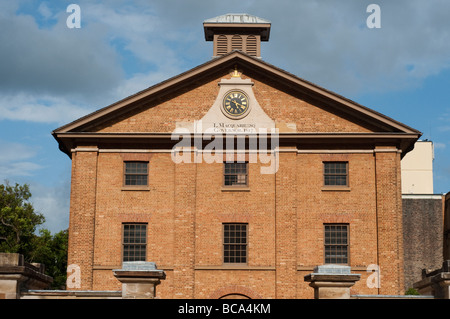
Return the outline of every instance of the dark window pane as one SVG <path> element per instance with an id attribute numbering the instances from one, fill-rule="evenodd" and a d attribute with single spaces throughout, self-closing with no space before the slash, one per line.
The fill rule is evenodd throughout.
<path id="1" fill-rule="evenodd" d="M 248 164 L 246 163 L 225 163 L 224 172 L 224 185 L 228 186 L 237 185 L 247 185 L 248 183 L 247 179 L 248 173 Z"/>
<path id="2" fill-rule="evenodd" d="M 139 186 L 148 185 L 148 163 L 146 162 L 125 162 L 125 185 L 134 186 Z"/>
<path id="3" fill-rule="evenodd" d="M 325 238 L 324 242 L 325 246 L 324 248 L 325 254 L 325 263 L 348 264 L 348 225 L 340 224 L 334 225 L 325 225 Z"/>
<path id="4" fill-rule="evenodd" d="M 224 263 L 246 263 L 247 249 L 247 224 L 223 224 L 224 236 Z"/>
<path id="5" fill-rule="evenodd" d="M 348 185 L 348 172 L 347 170 L 348 166 L 348 162 L 324 162 L 324 185 L 329 185 L 344 186 Z"/>
<path id="6" fill-rule="evenodd" d="M 146 261 L 146 246 L 147 228 L 147 224 L 123 224 L 123 261 Z"/>

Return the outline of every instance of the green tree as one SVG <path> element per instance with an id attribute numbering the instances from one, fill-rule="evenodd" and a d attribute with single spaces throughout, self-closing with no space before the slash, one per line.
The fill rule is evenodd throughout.
<path id="1" fill-rule="evenodd" d="M 31 260 L 34 262 L 40 263 L 45 265 L 45 273 L 53 278 L 53 282 L 51 288 L 56 289 L 64 289 L 66 280 L 67 260 L 68 236 L 68 230 L 64 230 L 52 235 L 50 231 L 46 229 L 41 229 L 39 232 L 40 236 L 36 236 L 32 245 L 34 248 L 30 256 Z"/>
<path id="2" fill-rule="evenodd" d="M 45 273 L 53 278 L 53 283 L 51 288 L 58 289 L 65 285 L 66 278 L 67 260 L 68 230 L 61 231 L 52 236 L 48 229 L 39 229 L 39 235 L 36 234 L 37 227 L 46 221 L 43 215 L 35 211 L 29 200 L 32 196 L 28 184 L 11 186 L 7 183 L 0 185 L 0 252 L 14 253 L 18 253 L 22 254 L 27 262 L 34 262 L 44 264 L 46 269 Z"/>
<path id="3" fill-rule="evenodd" d="M 23 254 L 26 260 L 30 260 L 30 254 L 33 249 L 33 240 L 35 236 L 36 227 L 46 222 L 43 215 L 35 211 L 31 203 L 27 201 L 31 198 L 31 193 L 27 184 L 23 185 L 16 184 L 11 187 L 7 181 L 4 185 L 0 185 L 0 252 L 18 253 Z"/>

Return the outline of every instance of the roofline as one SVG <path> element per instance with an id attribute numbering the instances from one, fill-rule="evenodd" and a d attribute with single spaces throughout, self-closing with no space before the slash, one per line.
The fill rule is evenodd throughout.
<path id="1" fill-rule="evenodd" d="M 385 115 L 366 107 L 340 95 L 294 75 L 286 71 L 272 65 L 262 60 L 248 55 L 240 51 L 232 51 L 232 52 L 209 61 L 182 73 L 125 98 L 110 105 L 95 111 L 87 115 L 54 130 L 53 133 L 67 132 L 73 130 L 110 113 L 119 110 L 125 106 L 162 91 L 209 70 L 219 65 L 238 59 L 250 63 L 289 81 L 303 88 L 344 105 L 357 112 L 362 113 L 383 123 L 406 133 L 413 133 L 423 135 L 420 131 L 414 129 Z"/>
<path id="2" fill-rule="evenodd" d="M 252 27 L 259 28 L 264 28 L 271 27 L 271 23 L 270 22 L 264 23 L 234 23 L 216 22 L 205 22 L 204 21 L 203 26 L 224 27 L 222 28 L 237 28 L 244 27 L 248 28 Z"/>
<path id="3" fill-rule="evenodd" d="M 260 39 L 265 42 L 269 41 L 270 35 L 271 23 L 234 23 L 212 22 L 205 22 L 203 24 L 205 39 L 207 41 L 213 41 L 214 31 L 215 29 L 217 34 L 223 32 L 228 33 L 233 32 L 234 29 L 243 29 L 256 31 L 261 35 Z"/>
<path id="4" fill-rule="evenodd" d="M 256 16 L 246 13 L 228 13 L 223 15 L 222 15 L 211 18 L 204 20 L 204 23 L 223 23 L 232 24 L 243 23 L 247 24 L 251 23 L 252 24 L 271 23 L 269 20 Z M 252 22 L 242 22 L 246 18 L 246 17 L 251 18 Z M 237 22 L 236 23 L 234 19 L 235 17 L 239 17 L 244 18 L 244 19 L 237 19 L 241 21 L 241 22 Z M 227 18 L 232 18 L 233 21 L 231 21 Z M 261 21 L 259 22 L 254 22 L 256 21 Z"/>
<path id="5" fill-rule="evenodd" d="M 362 141 L 374 143 L 374 148 L 376 144 L 385 145 L 394 143 L 401 152 L 402 157 L 412 149 L 419 135 L 415 133 L 395 133 L 390 132 L 374 133 L 358 133 L 336 132 L 332 133 L 312 132 L 293 133 L 293 132 L 268 133 L 260 134 L 256 133 L 244 134 L 237 133 L 229 134 L 219 133 L 215 134 L 207 133 L 189 133 L 135 132 L 124 133 L 114 132 L 75 132 L 53 133 L 54 138 L 58 141 L 60 150 L 71 158 L 72 148 L 76 141 L 91 142 L 97 145 L 104 143 L 146 143 L 156 141 L 161 144 L 174 144 L 178 143 L 178 139 L 173 137 L 181 137 L 184 139 L 192 139 L 211 140 L 211 138 L 225 138 L 243 136 L 248 139 L 263 136 L 267 139 L 277 138 L 280 144 L 290 145 L 297 144 L 302 144 L 306 145 L 313 142 L 316 146 L 318 142 L 328 144 L 338 145 L 340 143 L 344 143 L 348 145 L 353 142 L 357 144 Z M 392 151 L 388 149 L 382 149 L 378 151 Z M 340 151 L 346 152 L 344 149 Z"/>
<path id="6" fill-rule="evenodd" d="M 53 132 L 57 133 L 63 131 L 69 131 L 75 128 L 83 125 L 88 122 L 96 119 L 102 116 L 115 111 L 123 107 L 124 106 L 161 91 L 187 79 L 203 72 L 209 69 L 209 65 L 213 64 L 223 57 L 231 55 L 231 53 L 223 56 L 209 61 L 191 69 L 154 85 L 129 96 L 112 104 L 97 110 L 78 119 L 56 129 Z"/>
<path id="7" fill-rule="evenodd" d="M 54 133 L 55 136 L 69 138 L 123 138 L 121 137 L 130 138 L 166 138 L 170 139 L 174 136 L 188 135 L 194 137 L 199 137 L 219 135 L 227 136 L 228 135 L 237 136 L 241 135 L 250 136 L 256 136 L 263 135 L 269 137 L 273 135 L 279 136 L 281 138 L 375 138 L 379 139 L 394 138 L 417 138 L 417 133 L 378 132 L 370 132 L 366 133 L 354 132 L 281 132 L 277 133 L 265 132 L 263 134 L 255 133 L 185 133 L 184 131 L 179 133 L 175 132 L 66 132 Z"/>

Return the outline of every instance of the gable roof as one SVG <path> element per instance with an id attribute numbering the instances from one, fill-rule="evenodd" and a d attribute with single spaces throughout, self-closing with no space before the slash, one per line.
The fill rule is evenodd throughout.
<path id="1" fill-rule="evenodd" d="M 61 137 L 69 133 L 88 133 L 90 128 L 116 116 L 132 110 L 152 98 L 178 90 L 182 86 L 187 85 L 193 80 L 210 74 L 219 68 L 228 68 L 233 69 L 236 65 L 249 67 L 254 71 L 271 77 L 282 82 L 291 88 L 309 96 L 320 99 L 329 105 L 338 108 L 342 112 L 352 115 L 380 128 L 380 133 L 406 134 L 411 138 L 419 138 L 422 133 L 410 127 L 387 116 L 355 102 L 338 94 L 299 77 L 257 58 L 251 56 L 240 51 L 233 51 L 227 54 L 209 61 L 180 74 L 134 94 L 58 128 L 53 131 L 53 135 L 61 145 Z"/>
<path id="2" fill-rule="evenodd" d="M 338 94 L 317 85 L 261 60 L 246 54 L 240 51 L 232 51 L 226 55 L 216 58 L 187 71 L 127 97 L 110 105 L 95 111 L 72 122 L 58 128 L 53 131 L 54 134 L 72 131 L 78 131 L 82 128 L 95 121 L 98 121 L 112 113 L 119 111 L 137 101 L 155 94 L 174 88 L 190 79 L 219 66 L 228 64 L 231 69 L 237 63 L 249 64 L 254 68 L 258 68 L 262 71 L 271 73 L 272 76 L 276 76 L 288 82 L 292 85 L 304 92 L 318 96 L 318 95 L 338 103 L 342 106 L 341 111 L 353 112 L 355 114 L 359 113 L 378 122 L 386 127 L 390 127 L 400 132 L 420 134 L 422 133 L 410 127 L 387 116 L 355 102 Z"/>

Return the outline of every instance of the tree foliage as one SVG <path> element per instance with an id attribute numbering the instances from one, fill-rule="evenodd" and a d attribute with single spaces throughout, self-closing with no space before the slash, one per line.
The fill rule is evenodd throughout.
<path id="1" fill-rule="evenodd" d="M 2 252 L 19 253 L 23 254 L 25 258 L 29 257 L 29 253 L 32 248 L 31 245 L 35 235 L 36 227 L 44 223 L 45 219 L 43 215 L 35 212 L 33 205 L 27 201 L 31 198 L 31 193 L 28 185 L 20 185 L 10 186 L 8 182 L 4 185 L 0 185 L 0 249 Z"/>
<path id="2" fill-rule="evenodd" d="M 40 236 L 35 236 L 33 244 L 34 249 L 30 254 L 30 258 L 34 261 L 45 265 L 45 273 L 53 278 L 52 289 L 63 289 L 66 281 L 68 236 L 68 231 L 64 230 L 52 235 L 50 231 L 46 229 L 41 229 L 39 232 Z"/>
<path id="3" fill-rule="evenodd" d="M 0 185 L 0 252 L 15 253 L 22 254 L 27 262 L 32 262 L 45 264 L 46 274 L 53 277 L 53 281 L 52 288 L 60 289 L 64 284 L 66 279 L 67 259 L 68 231 L 61 231 L 52 236 L 49 230 L 45 229 L 39 229 L 39 235 L 36 234 L 37 227 L 41 225 L 45 222 L 45 217 L 41 214 L 35 211 L 34 206 L 28 201 L 32 197 L 28 184 L 12 186 L 8 182 Z"/>

